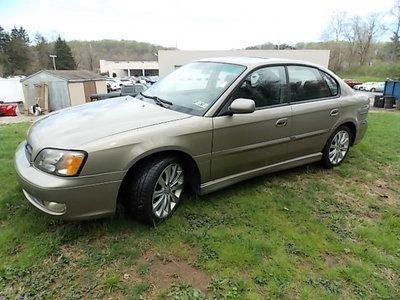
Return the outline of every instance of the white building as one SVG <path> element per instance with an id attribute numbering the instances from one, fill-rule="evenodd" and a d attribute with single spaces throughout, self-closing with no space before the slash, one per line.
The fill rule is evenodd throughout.
<path id="1" fill-rule="evenodd" d="M 153 76 L 158 75 L 159 66 L 157 61 L 114 61 L 100 60 L 100 71 L 102 74 L 107 73 L 111 77 L 116 77 L 137 76 Z"/>
<path id="2" fill-rule="evenodd" d="M 12 77 L 10 78 L 0 78 L 0 101 L 5 103 L 18 102 L 24 101 L 23 87 L 20 81 L 23 77 Z"/>
<path id="3" fill-rule="evenodd" d="M 234 50 L 202 51 L 192 51 L 170 50 L 159 50 L 158 55 L 159 75 L 162 77 L 170 73 L 181 66 L 185 64 L 199 59 L 215 57 L 232 57 L 243 56 L 269 58 L 277 58 L 302 60 L 318 64 L 328 68 L 330 51 L 328 50 Z"/>

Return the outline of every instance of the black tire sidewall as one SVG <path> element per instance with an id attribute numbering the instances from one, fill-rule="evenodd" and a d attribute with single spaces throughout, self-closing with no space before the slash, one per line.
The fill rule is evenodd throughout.
<path id="1" fill-rule="evenodd" d="M 350 149 L 351 142 L 352 140 L 352 134 L 350 130 L 347 126 L 343 125 L 337 128 L 331 135 L 328 140 L 323 150 L 322 160 L 321 160 L 323 165 L 327 168 L 332 168 L 340 165 L 345 159 Z M 336 164 L 332 164 L 330 160 L 329 159 L 329 150 L 333 139 L 338 132 L 344 130 L 348 133 L 350 141 L 349 142 L 349 146 L 343 158 L 340 162 Z"/>
<path id="2" fill-rule="evenodd" d="M 137 175 L 133 177 L 131 187 L 131 192 L 128 198 L 128 204 L 129 210 L 135 217 L 148 224 L 158 224 L 171 217 L 181 202 L 182 195 L 178 202 L 168 216 L 163 218 L 158 217 L 153 213 L 152 200 L 154 189 L 161 173 L 170 165 L 174 163 L 179 164 L 183 170 L 184 184 L 186 183 L 184 168 L 180 161 L 173 157 L 165 157 L 152 160 L 140 166 L 140 171 Z"/>

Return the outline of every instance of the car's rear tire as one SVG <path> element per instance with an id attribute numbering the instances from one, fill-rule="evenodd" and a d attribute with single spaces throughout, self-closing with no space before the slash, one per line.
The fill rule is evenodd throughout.
<path id="1" fill-rule="evenodd" d="M 375 88 L 371 88 L 370 92 L 375 92 L 377 90 Z"/>
<path id="2" fill-rule="evenodd" d="M 148 224 L 155 225 L 165 220 L 173 214 L 179 204 L 184 188 L 185 182 L 183 165 L 175 157 L 162 157 L 147 161 L 139 166 L 134 172 L 125 202 L 128 211 L 137 219 Z"/>
<path id="3" fill-rule="evenodd" d="M 341 164 L 344 160 L 347 155 L 350 148 L 352 138 L 352 134 L 350 129 L 346 126 L 342 125 L 335 130 L 328 140 L 323 150 L 323 155 L 321 161 L 324 167 L 328 168 L 332 168 Z"/>

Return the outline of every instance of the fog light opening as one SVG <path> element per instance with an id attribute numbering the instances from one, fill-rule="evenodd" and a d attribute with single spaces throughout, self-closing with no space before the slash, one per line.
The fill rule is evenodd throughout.
<path id="1" fill-rule="evenodd" d="M 53 202 L 43 201 L 44 203 L 44 205 L 47 209 L 56 213 L 64 213 L 66 210 L 66 205 L 62 203 Z"/>

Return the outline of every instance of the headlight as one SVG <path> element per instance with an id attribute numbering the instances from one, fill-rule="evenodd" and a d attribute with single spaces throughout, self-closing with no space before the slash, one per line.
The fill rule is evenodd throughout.
<path id="1" fill-rule="evenodd" d="M 86 152 L 80 151 L 75 151 L 55 149 L 46 148 L 41 151 L 37 156 L 34 163 L 35 167 L 45 172 L 61 176 L 74 176 L 78 175 L 83 166 L 87 156 Z"/>

